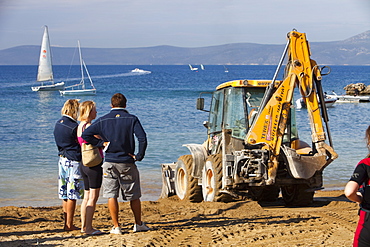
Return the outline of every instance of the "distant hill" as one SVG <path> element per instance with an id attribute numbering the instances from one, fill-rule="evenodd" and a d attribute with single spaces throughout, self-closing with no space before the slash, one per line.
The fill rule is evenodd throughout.
<path id="1" fill-rule="evenodd" d="M 194 48 L 186 48 L 170 46 L 160 46 L 136 48 L 82 48 L 84 59 L 88 65 L 174 65 L 195 64 L 216 65 L 220 64 L 241 65 L 276 65 L 279 61 L 286 44 L 278 45 L 273 45 L 249 43 L 234 43 L 222 45 Z M 342 41 L 324 42 L 310 42 L 312 57 L 315 60 L 321 65 L 370 65 L 370 30 Z M 38 61 L 40 46 L 19 46 L 7 49 L 0 50 L 0 65 L 37 65 Z M 53 61 L 53 65 L 70 65 L 76 48 L 66 47 L 52 47 Z"/>

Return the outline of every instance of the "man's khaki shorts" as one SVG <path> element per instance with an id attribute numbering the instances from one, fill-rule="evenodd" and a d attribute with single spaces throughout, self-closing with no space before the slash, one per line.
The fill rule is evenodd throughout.
<path id="1" fill-rule="evenodd" d="M 119 198 L 119 191 L 121 190 L 123 200 L 130 201 L 141 198 L 141 192 L 139 172 L 136 165 L 133 163 L 120 163 L 104 162 L 102 166 L 103 170 L 103 197 L 108 198 Z"/>

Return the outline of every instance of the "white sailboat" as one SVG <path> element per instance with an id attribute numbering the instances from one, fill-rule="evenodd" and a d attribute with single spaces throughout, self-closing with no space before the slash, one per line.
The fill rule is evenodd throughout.
<path id="1" fill-rule="evenodd" d="M 78 45 L 80 64 L 81 75 L 81 79 L 80 83 L 71 86 L 65 87 L 65 90 L 60 90 L 60 94 L 63 96 L 87 95 L 94 95 L 96 94 L 96 90 L 93 83 L 84 60 L 82 59 L 82 55 L 80 46 L 80 42 L 78 40 Z M 85 71 L 90 83 L 91 88 L 86 88 L 85 81 Z"/>
<path id="2" fill-rule="evenodd" d="M 52 66 L 52 61 L 50 45 L 48 30 L 48 26 L 45 26 L 42 41 L 40 53 L 39 64 L 38 68 L 37 81 L 42 83 L 38 86 L 31 87 L 32 91 L 50 91 L 63 90 L 64 88 L 64 82 L 56 83 L 54 83 L 53 73 Z M 44 82 L 49 82 L 45 85 Z"/>
<path id="3" fill-rule="evenodd" d="M 204 68 L 203 64 L 199 65 L 201 66 L 201 70 L 204 70 Z"/>
<path id="4" fill-rule="evenodd" d="M 199 70 L 197 69 L 199 68 L 194 67 L 193 68 L 191 64 L 189 64 L 190 70 L 195 71 Z"/>

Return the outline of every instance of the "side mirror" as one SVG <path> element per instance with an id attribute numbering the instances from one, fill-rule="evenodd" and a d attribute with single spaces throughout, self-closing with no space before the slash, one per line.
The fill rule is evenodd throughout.
<path id="1" fill-rule="evenodd" d="M 204 110 L 204 98 L 197 98 L 196 106 L 197 110 Z"/>

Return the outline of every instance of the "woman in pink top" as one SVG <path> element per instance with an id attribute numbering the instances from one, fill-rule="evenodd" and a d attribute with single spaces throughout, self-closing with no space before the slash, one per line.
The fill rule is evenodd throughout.
<path id="1" fill-rule="evenodd" d="M 80 167 L 81 173 L 84 181 L 85 189 L 84 199 L 81 205 L 81 232 L 84 232 L 89 235 L 98 235 L 104 233 L 98 230 L 97 230 L 92 227 L 92 221 L 94 212 L 96 207 L 96 203 L 98 199 L 101 186 L 102 182 L 102 169 L 101 164 L 94 167 L 87 167 L 81 164 Z M 77 130 L 77 137 L 80 144 L 86 143 L 81 136 L 83 131 L 91 125 L 91 121 L 95 119 L 97 114 L 95 102 L 91 101 L 85 101 L 80 104 L 79 111 L 79 119 L 80 123 Z M 102 156 L 102 150 L 101 153 Z"/>

